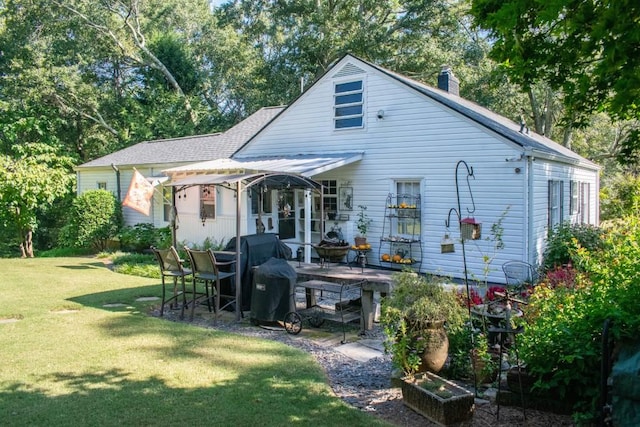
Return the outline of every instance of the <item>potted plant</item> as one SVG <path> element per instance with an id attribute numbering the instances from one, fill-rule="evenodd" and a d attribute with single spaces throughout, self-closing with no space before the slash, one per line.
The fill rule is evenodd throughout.
<path id="1" fill-rule="evenodd" d="M 431 276 L 426 277 L 408 270 L 395 274 L 391 294 L 382 300 L 381 313 L 381 322 L 388 339 L 384 342 L 386 350 L 391 353 L 393 366 L 402 371 L 401 385 L 404 404 L 426 417 L 444 425 L 469 419 L 473 414 L 474 397 L 472 393 L 435 375 L 444 366 L 448 353 L 448 344 L 447 329 L 451 325 L 462 326 L 465 310 L 458 302 L 455 291 L 445 289 L 441 280 Z"/>
<path id="2" fill-rule="evenodd" d="M 442 368 L 447 358 L 448 346 L 447 327 L 462 324 L 465 312 L 458 302 L 455 292 L 443 288 L 441 279 L 419 275 L 408 269 L 394 275 L 392 293 L 381 301 L 381 322 L 388 339 L 385 344 L 387 350 L 392 356 L 392 362 L 405 376 L 428 370 L 436 373 Z"/>
<path id="3" fill-rule="evenodd" d="M 498 363 L 499 355 L 490 350 L 487 334 L 468 324 L 450 334 L 450 361 L 447 368 L 447 377 L 452 378 L 466 380 L 473 379 L 476 383 L 481 384 L 493 382 L 497 378 L 498 370 Z"/>
<path id="4" fill-rule="evenodd" d="M 366 237 L 369 225 L 371 224 L 371 220 L 366 213 L 367 207 L 368 206 L 360 205 L 358 206 L 359 210 L 357 217 L 356 225 L 358 232 L 358 234 L 355 239 L 355 243 L 358 248 L 362 245 L 366 245 Z"/>

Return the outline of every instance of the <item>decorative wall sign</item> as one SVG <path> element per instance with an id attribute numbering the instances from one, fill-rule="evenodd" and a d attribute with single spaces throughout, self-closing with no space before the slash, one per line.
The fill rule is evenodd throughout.
<path id="1" fill-rule="evenodd" d="M 339 210 L 344 211 L 353 211 L 353 187 L 339 187 Z"/>

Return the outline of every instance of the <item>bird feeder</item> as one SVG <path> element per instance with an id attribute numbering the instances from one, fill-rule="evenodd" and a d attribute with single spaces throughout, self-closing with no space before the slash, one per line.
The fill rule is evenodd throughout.
<path id="1" fill-rule="evenodd" d="M 442 240 L 441 241 L 441 253 L 450 253 L 455 252 L 454 241 L 450 238 L 449 234 L 445 234 Z"/>
<path id="2" fill-rule="evenodd" d="M 481 237 L 481 223 L 476 221 L 473 217 L 468 217 L 460 221 L 461 236 L 463 240 L 479 240 Z"/>

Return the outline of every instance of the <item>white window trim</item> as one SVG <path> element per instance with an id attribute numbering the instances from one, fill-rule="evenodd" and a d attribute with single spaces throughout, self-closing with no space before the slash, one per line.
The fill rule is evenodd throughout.
<path id="1" fill-rule="evenodd" d="M 362 76 L 350 76 L 350 78 L 345 78 L 337 80 L 334 80 L 333 84 L 332 123 L 334 131 L 344 131 L 365 129 L 366 119 L 366 94 L 367 82 L 365 76 L 361 75 Z M 336 97 L 353 93 L 362 93 L 362 98 L 361 102 L 348 104 L 342 104 L 338 107 L 336 104 Z M 337 117 L 336 114 L 336 108 L 343 107 L 353 106 L 356 105 L 362 105 L 362 110 L 361 114 Z M 336 92 L 336 86 L 340 84 L 350 83 L 351 82 L 362 81 L 362 89 L 358 91 L 342 92 L 338 95 Z M 362 122 L 360 126 L 336 127 L 336 121 L 353 118 L 357 118 L 362 117 Z"/>
<path id="2" fill-rule="evenodd" d="M 591 200 L 590 193 L 591 185 L 587 182 L 581 182 L 579 187 L 580 201 L 580 222 L 586 224 L 590 223 L 590 198 Z"/>
<path id="3" fill-rule="evenodd" d="M 549 234 L 558 225 L 562 223 L 564 219 L 564 181 L 560 180 L 548 180 L 548 222 Z M 553 187 L 557 188 L 557 193 L 553 198 Z"/>

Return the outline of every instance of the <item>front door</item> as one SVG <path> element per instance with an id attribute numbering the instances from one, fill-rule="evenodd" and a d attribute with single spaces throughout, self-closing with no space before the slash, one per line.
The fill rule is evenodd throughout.
<path id="1" fill-rule="evenodd" d="M 296 226 L 295 228 L 296 221 L 294 191 L 292 190 L 280 190 L 278 193 L 278 233 L 280 239 L 292 239 L 296 237 Z"/>

